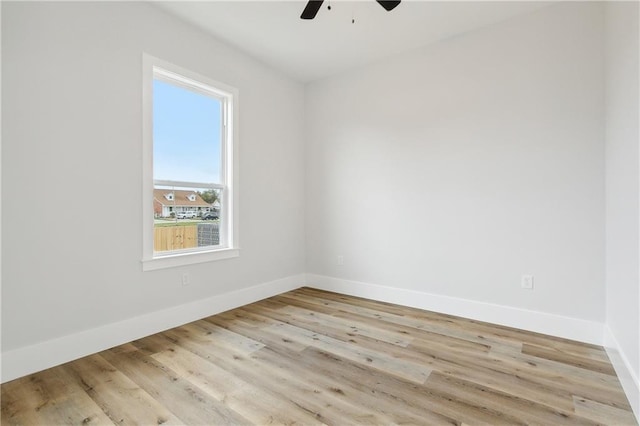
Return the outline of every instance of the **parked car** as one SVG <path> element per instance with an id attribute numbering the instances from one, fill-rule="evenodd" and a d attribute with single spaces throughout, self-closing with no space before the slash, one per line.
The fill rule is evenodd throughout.
<path id="1" fill-rule="evenodd" d="M 194 211 L 185 211 L 181 212 L 178 212 L 175 216 L 179 219 L 184 219 L 195 218 L 197 217 L 197 213 Z"/>
<path id="2" fill-rule="evenodd" d="M 210 212 L 206 212 L 202 217 L 202 220 L 215 220 L 219 219 L 219 213 L 214 211 L 208 211 Z"/>

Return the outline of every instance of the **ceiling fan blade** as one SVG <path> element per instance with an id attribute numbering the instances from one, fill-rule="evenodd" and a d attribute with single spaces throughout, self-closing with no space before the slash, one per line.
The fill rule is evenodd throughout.
<path id="1" fill-rule="evenodd" d="M 315 18 L 315 17 L 323 3 L 324 0 L 309 0 L 307 4 L 300 17 L 302 19 L 310 20 Z"/>
<path id="2" fill-rule="evenodd" d="M 401 0 L 376 0 L 385 10 L 390 11 L 400 4 Z"/>

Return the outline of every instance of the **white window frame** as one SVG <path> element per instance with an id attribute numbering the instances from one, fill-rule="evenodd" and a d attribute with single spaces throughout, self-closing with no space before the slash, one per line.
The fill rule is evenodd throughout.
<path id="1" fill-rule="evenodd" d="M 238 163 L 238 90 L 232 87 L 144 53 L 142 60 L 143 135 L 142 196 L 142 233 L 143 243 L 142 266 L 144 271 L 173 267 L 232 258 L 239 256 Z M 221 145 L 221 183 L 208 184 L 207 188 L 221 190 L 220 233 L 221 245 L 163 252 L 154 252 L 154 215 L 153 190 L 156 185 L 182 187 L 202 187 L 202 183 L 170 181 L 154 181 L 153 172 L 153 84 L 154 78 L 159 78 L 172 84 L 212 96 L 223 101 L 223 135 Z"/>

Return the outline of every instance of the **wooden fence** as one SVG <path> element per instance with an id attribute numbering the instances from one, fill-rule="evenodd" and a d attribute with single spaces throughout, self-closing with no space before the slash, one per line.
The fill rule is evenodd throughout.
<path id="1" fill-rule="evenodd" d="M 175 250 L 189 248 L 193 248 L 198 246 L 197 229 L 197 225 L 191 226 L 180 226 L 158 227 L 154 227 L 154 251 L 162 251 Z"/>

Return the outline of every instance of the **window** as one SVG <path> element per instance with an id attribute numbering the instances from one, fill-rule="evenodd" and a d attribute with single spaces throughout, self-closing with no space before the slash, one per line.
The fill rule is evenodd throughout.
<path id="1" fill-rule="evenodd" d="M 237 90 L 225 85 L 145 54 L 143 60 L 143 270 L 149 270 L 217 260 L 238 256 L 238 216 L 236 186 L 237 157 L 235 153 L 237 129 Z"/>

